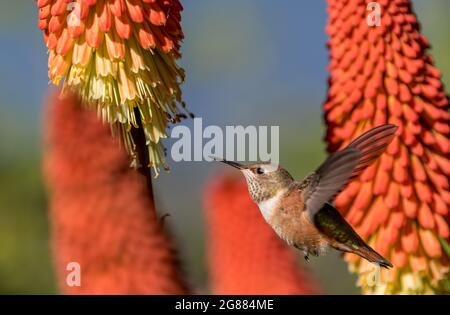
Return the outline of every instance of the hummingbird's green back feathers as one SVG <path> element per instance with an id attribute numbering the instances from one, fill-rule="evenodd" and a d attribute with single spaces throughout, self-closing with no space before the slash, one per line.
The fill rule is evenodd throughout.
<path id="1" fill-rule="evenodd" d="M 342 251 L 354 253 L 366 259 L 371 262 L 378 264 L 382 267 L 388 268 L 393 266 L 392 264 L 366 244 L 362 239 L 331 204 L 327 203 L 317 212 L 314 218 L 314 223 L 318 230 L 329 239 L 330 246 Z"/>
<path id="2" fill-rule="evenodd" d="M 317 213 L 314 218 L 314 222 L 317 228 L 325 235 L 335 241 L 352 249 L 356 250 L 365 245 L 364 241 L 360 238 L 352 228 L 332 205 L 326 203 Z"/>

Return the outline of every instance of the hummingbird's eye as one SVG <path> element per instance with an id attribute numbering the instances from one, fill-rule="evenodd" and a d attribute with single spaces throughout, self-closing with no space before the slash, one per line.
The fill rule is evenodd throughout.
<path id="1" fill-rule="evenodd" d="M 256 173 L 259 174 L 263 174 L 264 172 L 263 168 L 259 167 L 256 169 Z"/>

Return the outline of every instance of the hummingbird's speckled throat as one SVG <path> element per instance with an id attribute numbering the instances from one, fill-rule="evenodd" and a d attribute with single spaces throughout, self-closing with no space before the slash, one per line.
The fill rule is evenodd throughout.
<path id="1" fill-rule="evenodd" d="M 255 170 L 250 168 L 242 171 L 246 179 L 249 193 L 251 197 L 255 203 L 259 204 L 270 199 L 274 197 L 282 190 L 286 190 L 289 185 L 293 182 L 293 179 L 289 173 L 283 169 L 279 168 L 271 172 L 268 172 L 266 176 L 262 174 L 255 175 Z"/>

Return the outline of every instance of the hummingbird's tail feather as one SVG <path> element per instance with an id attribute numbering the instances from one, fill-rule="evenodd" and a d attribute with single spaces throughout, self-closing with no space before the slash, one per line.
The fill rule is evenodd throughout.
<path id="1" fill-rule="evenodd" d="M 340 251 L 354 253 L 371 262 L 385 268 L 393 267 L 391 263 L 384 258 L 369 246 L 356 232 L 351 226 L 331 204 L 326 203 L 319 212 L 315 215 L 314 220 L 315 225 L 320 232 L 325 236 L 332 247 Z"/>
<path id="2" fill-rule="evenodd" d="M 387 260 L 370 247 L 367 245 L 361 247 L 356 250 L 350 251 L 355 254 L 356 254 L 369 261 L 380 266 L 381 267 L 388 269 L 393 267 L 393 265 Z"/>

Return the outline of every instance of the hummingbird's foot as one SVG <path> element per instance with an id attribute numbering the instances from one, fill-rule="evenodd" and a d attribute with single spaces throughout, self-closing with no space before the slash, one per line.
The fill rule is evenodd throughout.
<path id="1" fill-rule="evenodd" d="M 304 258 L 307 263 L 310 261 L 309 256 L 307 255 L 305 255 Z"/>

